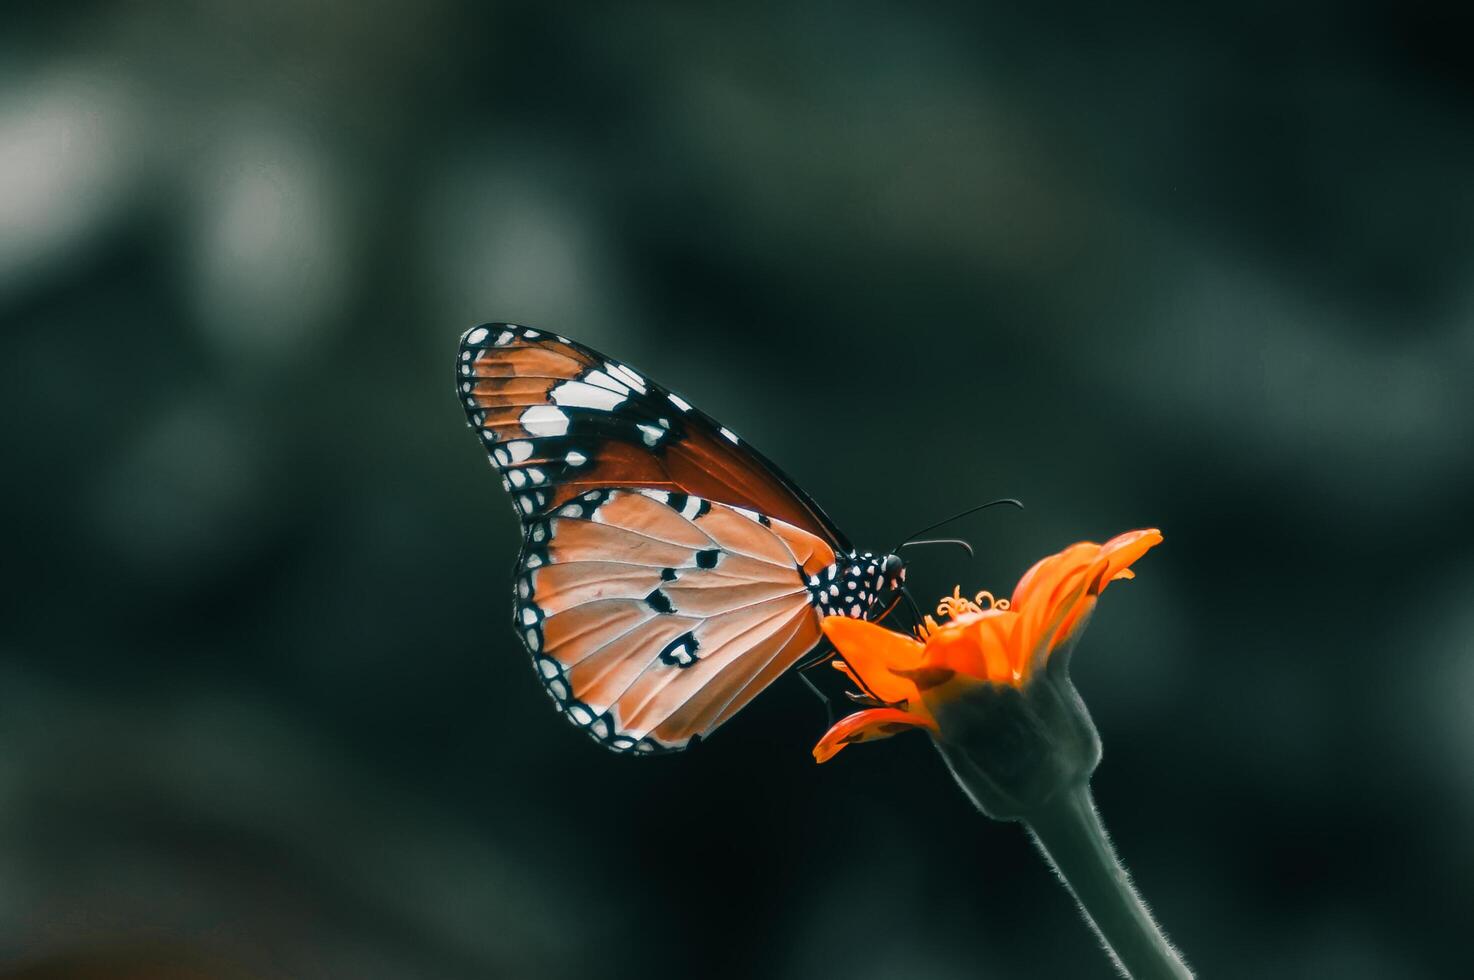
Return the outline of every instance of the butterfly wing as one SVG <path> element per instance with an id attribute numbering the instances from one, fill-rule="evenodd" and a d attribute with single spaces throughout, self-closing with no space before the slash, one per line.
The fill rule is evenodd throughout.
<path id="1" fill-rule="evenodd" d="M 460 397 L 471 425 L 482 436 L 524 522 L 588 490 L 617 487 L 663 489 L 749 509 L 808 531 L 846 552 L 849 543 L 817 505 L 778 468 L 732 432 L 682 399 L 625 365 L 573 341 L 530 328 L 506 324 L 487 324 L 468 331 L 462 338 L 457 365 Z"/>
<path id="2" fill-rule="evenodd" d="M 641 754 L 684 748 L 720 725 L 820 642 L 820 605 L 854 598 L 835 585 L 836 557 L 850 553 L 846 540 L 811 499 L 751 446 L 690 404 L 622 363 L 560 336 L 506 323 L 473 328 L 462 339 L 457 362 L 459 397 L 524 522 L 524 540 L 517 573 L 516 626 L 543 683 L 567 719 L 613 750 Z"/>
<path id="3" fill-rule="evenodd" d="M 644 754 L 681 749 L 710 733 L 813 648 L 821 634 L 810 581 L 836 560 L 826 541 L 792 525 L 724 504 L 664 490 L 587 490 L 530 525 L 517 581 L 516 623 L 546 688 L 568 720 L 614 751 Z"/>

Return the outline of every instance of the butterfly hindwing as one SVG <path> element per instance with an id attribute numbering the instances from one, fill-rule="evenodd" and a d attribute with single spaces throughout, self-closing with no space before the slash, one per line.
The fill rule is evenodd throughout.
<path id="1" fill-rule="evenodd" d="M 821 637 L 810 581 L 833 565 L 836 556 L 825 541 L 795 526 L 721 503 L 661 490 L 601 489 L 581 493 L 530 525 L 517 577 L 517 623 L 543 683 L 567 719 L 613 750 L 644 754 L 680 749 L 715 729 L 809 651 Z"/>

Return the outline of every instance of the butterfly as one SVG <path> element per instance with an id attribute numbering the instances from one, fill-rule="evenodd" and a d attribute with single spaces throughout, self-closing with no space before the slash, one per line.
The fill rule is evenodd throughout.
<path id="1" fill-rule="evenodd" d="M 781 676 L 811 655 L 824 639 L 819 623 L 828 614 L 873 619 L 887 608 L 881 598 L 901 590 L 906 568 L 898 555 L 858 552 L 811 498 L 750 444 L 679 396 L 626 365 L 564 337 L 523 326 L 493 322 L 470 329 L 461 339 L 456 365 L 458 398 L 521 517 L 523 538 L 514 579 L 514 626 L 543 685 L 566 719 L 612 751 L 641 755 L 682 750 L 705 738 Z"/>

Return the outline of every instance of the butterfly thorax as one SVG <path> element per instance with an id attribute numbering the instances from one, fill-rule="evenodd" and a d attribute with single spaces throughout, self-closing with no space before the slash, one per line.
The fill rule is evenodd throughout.
<path id="1" fill-rule="evenodd" d="M 808 578 L 807 585 L 812 603 L 822 615 L 837 615 L 858 618 L 866 618 L 884 591 L 897 589 L 904 579 L 904 571 L 897 556 L 850 552 L 846 555 L 839 555 L 834 563 Z"/>

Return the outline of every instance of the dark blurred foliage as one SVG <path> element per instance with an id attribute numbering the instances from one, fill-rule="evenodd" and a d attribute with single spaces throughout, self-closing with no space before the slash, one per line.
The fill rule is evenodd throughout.
<path id="1" fill-rule="evenodd" d="M 1032 560 L 1073 540 L 1158 524 L 1168 538 L 1103 605 L 1075 660 L 1107 749 L 1095 786 L 1109 827 L 1165 926 L 1205 977 L 1450 977 L 1474 973 L 1467 932 L 1474 901 L 1474 523 L 1474 135 L 1469 10 L 1405 4 L 751 4 L 195 3 L 10 7 L 0 45 L 0 302 L 9 585 L 0 639 L 0 952 L 8 977 L 1108 977 L 1107 961 L 1019 830 L 972 814 L 923 738 L 909 736 L 812 765 L 824 713 L 793 681 L 780 684 L 696 753 L 646 762 L 608 756 L 551 714 L 507 623 L 517 524 L 452 395 L 451 362 L 459 332 L 484 319 L 530 323 L 585 340 L 688 394 L 783 464 L 861 544 L 876 547 L 968 503 L 1015 494 L 1030 507 L 962 521 L 980 556 L 914 555 L 918 592 L 1008 587 Z"/>

